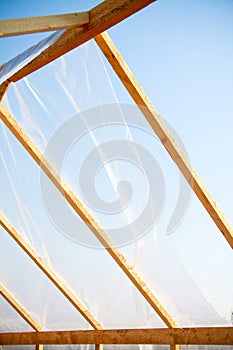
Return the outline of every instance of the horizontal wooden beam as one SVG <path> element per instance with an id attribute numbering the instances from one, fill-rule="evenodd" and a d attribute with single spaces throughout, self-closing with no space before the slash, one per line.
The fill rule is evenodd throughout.
<path id="1" fill-rule="evenodd" d="M 94 219 L 74 193 L 47 160 L 25 132 L 5 107 L 0 102 L 0 116 L 2 120 L 19 141 L 45 173 L 71 206 L 93 233 L 107 251 L 139 291 L 168 327 L 177 327 L 176 323 L 145 283 L 128 262 L 123 255 L 114 245 L 106 233 L 95 219 Z M 95 344 L 102 344 L 98 342 Z"/>
<path id="2" fill-rule="evenodd" d="M 102 326 L 95 319 L 81 302 L 65 283 L 61 279 L 43 260 L 37 253 L 30 245 L 27 241 L 22 238 L 21 236 L 7 219 L 0 211 L 0 224 L 9 234 L 15 241 L 25 252 L 38 267 L 50 280 L 61 292 L 66 298 L 76 309 L 87 321 L 94 329 L 102 329 Z"/>
<path id="3" fill-rule="evenodd" d="M 188 182 L 206 210 L 229 244 L 233 249 L 233 230 L 202 181 L 189 162 L 172 134 L 162 119 L 158 114 L 155 108 L 132 73 L 109 36 L 106 32 L 95 37 L 96 42 L 129 93 L 135 102 L 141 110 L 145 117 L 157 136 L 158 136 L 165 148 Z"/>
<path id="4" fill-rule="evenodd" d="M 10 81 L 15 82 L 59 57 L 96 36 L 98 34 L 110 28 L 148 5 L 157 0 L 106 0 L 101 3 L 92 9 L 90 11 L 89 23 L 83 28 L 73 28 L 68 30 L 53 44 L 41 53 L 27 65 L 14 74 L 9 79 Z"/>
<path id="5" fill-rule="evenodd" d="M 59 30 L 68 29 L 72 27 L 79 27 L 89 24 L 89 12 L 81 12 L 79 13 L 75 13 L 56 15 L 46 16 L 42 16 L 26 18 L 19 18 L 4 20 L 0 20 L 0 38 L 28 34 L 42 32 L 52 31 Z"/>
<path id="6" fill-rule="evenodd" d="M 42 329 L 42 327 L 38 324 L 36 320 L 33 319 L 33 318 L 28 312 L 14 297 L 1 283 L 0 286 L 0 295 L 2 295 L 6 301 L 10 304 L 23 319 L 36 331 L 41 331 Z"/>
<path id="7" fill-rule="evenodd" d="M 104 344 L 162 344 L 199 345 L 233 345 L 233 327 L 207 327 L 205 328 L 177 328 L 171 329 L 167 328 L 147 329 L 125 329 L 103 330 L 65 331 L 35 332 L 15 333 L 4 333 L 0 334 L 0 345 L 30 345 L 38 343 L 43 344 L 95 344 L 99 343 Z"/>

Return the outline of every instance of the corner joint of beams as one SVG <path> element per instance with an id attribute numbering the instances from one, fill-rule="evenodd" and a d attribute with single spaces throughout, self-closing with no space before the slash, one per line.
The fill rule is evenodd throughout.
<path id="1" fill-rule="evenodd" d="M 11 81 L 7 79 L 7 80 L 3 82 L 0 86 L 0 102 L 1 102 L 7 90 L 8 89 L 11 82 Z"/>

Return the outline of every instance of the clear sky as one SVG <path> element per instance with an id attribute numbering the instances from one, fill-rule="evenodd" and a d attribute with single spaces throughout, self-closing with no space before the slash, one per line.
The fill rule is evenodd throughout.
<path id="1" fill-rule="evenodd" d="M 191 161 L 229 221 L 233 225 L 233 65 L 233 0 L 195 0 L 159 0 L 147 8 L 109 30 L 110 35 L 160 114 L 172 125 L 183 140 Z M 192 203 L 180 231 L 173 234 L 173 243 L 187 269 L 207 299 L 216 309 L 222 317 L 230 319 L 230 312 L 233 307 L 233 262 L 232 253 L 227 244 L 198 203 L 194 196 Z M 92 8 L 98 1 L 82 1 L 70 0 L 66 1 L 44 0 L 1 0 L 0 19 L 14 18 L 83 11 Z M 47 35 L 47 33 L 20 37 L 0 39 L 0 64 L 10 59 Z M 191 243 L 190 237 L 198 238 Z"/>

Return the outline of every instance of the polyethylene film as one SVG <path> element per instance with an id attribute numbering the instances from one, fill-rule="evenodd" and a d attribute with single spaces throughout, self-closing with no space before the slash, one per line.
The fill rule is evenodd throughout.
<path id="1" fill-rule="evenodd" d="M 104 229 L 112 243 L 124 256 L 179 326 L 200 326 L 229 325 L 228 321 L 218 314 L 215 307 L 208 302 L 201 289 L 183 263 L 182 254 L 176 247 L 180 233 L 190 222 L 192 215 L 185 217 L 186 208 L 192 213 L 202 212 L 196 202 L 190 204 L 191 192 L 147 123 L 105 61 L 95 44 L 91 41 L 15 84 L 11 85 L 4 99 L 4 103 L 17 121 L 84 206 Z M 163 322 L 98 240 L 70 206 L 61 194 L 42 172 L 40 168 L 7 128 L 1 124 L 1 158 L 2 206 L 4 214 L 21 235 L 79 299 L 103 328 L 137 328 L 166 327 Z M 1 268 L 2 283 L 31 314 L 44 330 L 91 329 L 90 325 L 3 229 L 1 233 Z M 1 331 L 28 330 L 28 326 L 18 318 L 5 302 L 1 300 L 4 317 L 0 322 Z M 167 349 L 167 346 L 122 346 L 104 346 L 108 349 Z M 187 205 L 170 220 L 182 188 L 182 201 Z M 176 236 L 167 232 L 168 222 L 177 224 Z M 184 346 L 180 349 L 212 350 L 216 348 Z M 93 349 L 91 345 L 67 347 L 71 349 Z M 44 346 L 63 350 L 64 346 Z M 190 240 L 197 239 L 194 231 Z M 184 251 L 190 247 L 183 245 Z M 215 347 L 219 350 L 224 347 Z"/>
<path id="2" fill-rule="evenodd" d="M 21 54 L 17 56 L 5 64 L 1 67 L 0 78 L 0 84 L 1 84 L 29 63 L 48 47 L 54 43 L 61 35 L 64 31 L 57 31 L 38 43 L 31 47 L 27 50 Z"/>

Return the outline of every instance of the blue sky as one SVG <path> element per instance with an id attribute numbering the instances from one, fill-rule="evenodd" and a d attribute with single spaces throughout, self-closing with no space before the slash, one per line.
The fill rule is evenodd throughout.
<path id="1" fill-rule="evenodd" d="M 170 0 L 160 0 L 108 31 L 133 72 L 161 115 L 172 125 L 183 140 L 191 161 L 229 221 L 233 224 L 233 155 L 233 44 L 233 0 L 212 1 Z M 225 241 L 200 206 L 197 200 L 193 197 L 191 208 L 179 231 L 172 238 L 175 246 L 189 272 L 206 297 L 223 317 L 229 318 L 230 311 L 233 307 L 232 253 Z M 1 0 L 1 19 L 83 11 L 92 8 L 98 1 L 31 1 Z M 0 65 L 46 36 L 47 33 L 20 37 L 0 39 Z M 197 238 L 190 246 L 190 235 Z"/>

